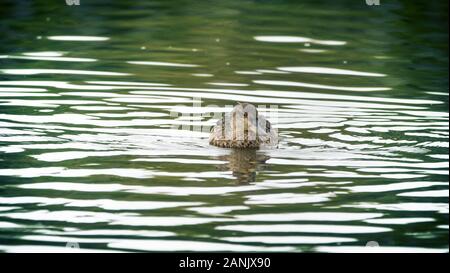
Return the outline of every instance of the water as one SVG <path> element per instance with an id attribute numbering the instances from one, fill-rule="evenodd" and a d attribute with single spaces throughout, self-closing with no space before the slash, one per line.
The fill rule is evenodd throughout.
<path id="1" fill-rule="evenodd" d="M 115 3 L 100 1 L 69 7 L 62 1 L 53 4 L 25 1 L 3 2 L 0 13 L 0 251 L 64 251 L 77 246 L 86 251 L 306 251 L 328 252 L 373 251 L 365 245 L 379 245 L 376 251 L 448 252 L 448 3 L 444 1 L 382 3 L 379 7 L 367 7 L 363 1 L 228 1 L 196 1 L 122 1 Z M 208 129 L 215 123 L 217 115 L 227 110 L 238 101 L 255 103 L 280 131 L 279 149 L 242 152 L 208 146 L 208 131 L 181 130 L 193 125 Z"/>

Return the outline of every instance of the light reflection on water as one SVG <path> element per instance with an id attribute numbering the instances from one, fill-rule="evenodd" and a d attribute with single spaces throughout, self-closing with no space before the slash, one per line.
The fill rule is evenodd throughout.
<path id="1" fill-rule="evenodd" d="M 3 45 L 0 60 L 0 220 L 0 251 L 70 251 L 64 247 L 67 242 L 78 242 L 84 251 L 210 251 L 439 252 L 448 250 L 448 97 L 442 91 L 447 91 L 445 54 L 428 42 L 423 46 L 430 51 L 428 61 L 434 70 L 424 73 L 410 65 L 423 59 L 415 49 L 398 47 L 397 43 L 408 43 L 407 37 L 397 37 L 395 32 L 365 32 L 353 26 L 342 6 L 339 24 L 355 28 L 355 32 L 313 31 L 316 20 L 297 19 L 308 14 L 308 8 L 294 9 L 288 4 L 267 3 L 263 15 L 250 14 L 245 20 L 256 22 L 262 19 L 272 22 L 273 28 L 265 29 L 255 25 L 232 27 L 232 32 L 209 33 L 202 25 L 218 19 L 212 15 L 199 15 L 200 25 L 189 22 L 190 36 L 146 36 L 148 29 L 172 30 L 176 15 L 169 15 L 154 26 L 138 13 L 126 22 L 112 18 L 103 18 L 109 27 L 103 31 L 88 33 L 59 26 L 43 35 L 35 30 L 27 34 L 44 37 L 13 50 Z M 274 111 L 268 106 L 277 105 L 276 116 L 271 121 L 280 133 L 279 148 L 247 151 L 221 149 L 208 145 L 208 132 L 174 129 L 178 127 L 215 125 L 214 114 L 228 111 L 237 100 L 266 106 L 261 112 L 270 118 Z M 225 0 L 222 9 L 246 12 L 249 4 L 230 7 Z M 281 18 L 270 13 L 283 8 L 292 11 Z M 129 16 L 130 11 L 111 9 L 113 16 Z M 353 11 L 358 16 L 375 16 L 368 9 Z M 368 241 L 377 241 L 381 247 L 376 249 L 364 247 Z M 304 30 L 288 24 L 291 20 L 302 22 Z M 398 21 L 398 14 L 389 11 L 382 14 Z M 384 22 L 378 29 L 390 29 L 390 22 Z M 134 32 L 123 33 L 132 22 Z M 428 31 L 437 31 L 438 26 L 431 24 Z M 327 16 L 322 15 L 321 22 L 331 22 Z M 315 4 L 309 3 L 310 10 L 317 12 Z M 201 97 L 202 106 L 193 104 Z"/>

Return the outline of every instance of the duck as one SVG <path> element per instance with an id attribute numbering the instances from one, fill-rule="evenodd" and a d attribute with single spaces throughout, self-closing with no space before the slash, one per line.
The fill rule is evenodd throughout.
<path id="1" fill-rule="evenodd" d="M 222 118 L 217 121 L 216 125 L 211 128 L 209 140 L 209 144 L 215 146 L 223 148 L 248 149 L 258 149 L 262 147 L 273 147 L 278 145 L 278 130 L 271 125 L 270 121 L 258 113 L 257 107 L 250 103 L 239 103 L 233 107 L 232 111 L 222 116 Z"/>

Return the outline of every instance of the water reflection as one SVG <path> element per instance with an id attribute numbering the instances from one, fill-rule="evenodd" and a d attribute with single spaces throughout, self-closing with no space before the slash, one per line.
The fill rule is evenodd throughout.
<path id="1" fill-rule="evenodd" d="M 228 170 L 232 172 L 233 177 L 235 177 L 237 184 L 247 184 L 251 182 L 255 182 L 257 177 L 257 172 L 263 169 L 267 160 L 271 158 L 263 152 L 255 149 L 231 149 L 230 153 L 226 155 L 219 156 L 218 159 L 228 162 L 226 164 L 218 165 L 221 170 Z"/>

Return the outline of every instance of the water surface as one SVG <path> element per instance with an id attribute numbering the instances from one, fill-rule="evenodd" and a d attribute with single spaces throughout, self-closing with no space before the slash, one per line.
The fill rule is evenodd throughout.
<path id="1" fill-rule="evenodd" d="M 371 8 L 362 1 L 222 1 L 122 1 L 115 3 L 100 1 L 69 7 L 64 2 L 51 4 L 41 1 L 8 1 L 0 10 L 0 251 L 67 251 L 66 244 L 77 243 L 82 251 L 302 251 L 333 252 L 374 251 L 365 245 L 375 242 L 381 246 L 376 251 L 437 252 L 448 251 L 448 3 L 441 0 L 419 4 L 401 0 Z M 237 101 L 256 104 L 280 132 L 279 149 L 252 151 L 238 151 L 213 147 L 208 144 L 209 127 Z"/>

